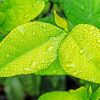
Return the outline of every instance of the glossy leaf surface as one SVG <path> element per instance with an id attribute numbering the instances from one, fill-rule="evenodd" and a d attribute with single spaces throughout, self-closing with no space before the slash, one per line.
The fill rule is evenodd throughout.
<path id="1" fill-rule="evenodd" d="M 65 36 L 66 33 L 62 30 L 53 25 L 40 22 L 31 22 L 20 26 L 16 28 L 1 42 L 0 47 L 0 76 L 3 77 L 12 76 L 21 74 L 25 74 L 34 73 L 38 71 L 43 70 L 45 69 L 57 59 L 57 51 L 61 41 Z"/>
<path id="2" fill-rule="evenodd" d="M 6 32 L 9 32 L 10 31 L 17 26 L 24 23 L 28 22 L 38 16 L 44 8 L 45 7 L 45 3 L 44 0 L 4 0 L 2 6 L 1 4 L 0 11 L 1 11 L 0 16 L 1 14 L 2 12 L 2 17 L 4 14 L 4 18 L 2 22 L 0 20 L 0 29 Z"/>
<path id="3" fill-rule="evenodd" d="M 69 35 L 65 40 L 60 49 L 59 57 L 61 65 L 68 74 L 76 77 L 79 78 L 93 82 L 100 83 L 100 33 L 99 29 L 98 29 L 95 27 L 91 25 L 83 24 L 81 24 L 75 27 L 74 28 Z"/>

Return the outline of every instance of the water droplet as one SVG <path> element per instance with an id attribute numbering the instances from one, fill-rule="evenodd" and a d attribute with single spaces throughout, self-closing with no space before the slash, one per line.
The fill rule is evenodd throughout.
<path id="1" fill-rule="evenodd" d="M 52 70 L 52 72 L 56 74 L 56 70 Z"/>
<path id="2" fill-rule="evenodd" d="M 75 75 L 78 75 L 80 73 L 77 71 L 72 73 Z"/>
<path id="3" fill-rule="evenodd" d="M 25 28 L 20 26 L 19 29 L 19 30 L 23 36 L 25 33 Z"/>
<path id="4" fill-rule="evenodd" d="M 19 7 L 22 9 L 25 7 L 23 5 Z"/>
<path id="5" fill-rule="evenodd" d="M 84 72 L 82 71 L 81 69 L 80 73 Z"/>
<path id="6" fill-rule="evenodd" d="M 75 64 L 73 63 L 67 63 L 67 66 L 71 67 L 75 67 Z"/>
<path id="7" fill-rule="evenodd" d="M 34 37 L 35 36 L 35 32 L 33 32 Z"/>
<path id="8" fill-rule="evenodd" d="M 44 60 L 40 62 L 43 64 L 46 62 Z"/>
<path id="9" fill-rule="evenodd" d="M 20 41 L 22 42 L 25 41 L 21 39 Z"/>
<path id="10" fill-rule="evenodd" d="M 32 64 L 32 66 L 36 66 L 37 63 L 34 61 Z"/>
<path id="11" fill-rule="evenodd" d="M 7 59 L 10 55 L 8 54 L 6 54 Z"/>
<path id="12" fill-rule="evenodd" d="M 26 14 L 24 17 L 26 20 L 29 16 L 29 14 Z"/>
<path id="13" fill-rule="evenodd" d="M 22 70 L 28 71 L 31 71 L 33 69 L 31 68 L 26 68 Z"/>
<path id="14" fill-rule="evenodd" d="M 80 52 L 82 55 L 84 53 L 84 49 L 81 49 Z"/>
<path id="15" fill-rule="evenodd" d="M 22 5 L 18 5 L 17 8 L 19 9 L 23 9 L 23 5 L 21 4 Z"/>
<path id="16" fill-rule="evenodd" d="M 87 60 L 88 62 L 92 60 L 93 59 L 88 57 Z"/>
<path id="17" fill-rule="evenodd" d="M 51 47 L 49 47 L 48 51 L 52 51 L 53 49 L 52 45 Z"/>
<path id="18" fill-rule="evenodd" d="M 83 11 L 85 9 L 84 5 L 82 5 L 81 8 Z"/>
<path id="19" fill-rule="evenodd" d="M 96 42 L 100 43 L 100 39 Z"/>

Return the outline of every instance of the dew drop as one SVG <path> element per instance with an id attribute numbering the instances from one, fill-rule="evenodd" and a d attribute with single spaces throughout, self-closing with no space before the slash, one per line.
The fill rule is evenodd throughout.
<path id="1" fill-rule="evenodd" d="M 96 42 L 100 43 L 100 39 Z"/>
<path id="2" fill-rule="evenodd" d="M 27 71 L 31 71 L 33 69 L 31 68 L 26 68 L 23 70 Z"/>
<path id="3" fill-rule="evenodd" d="M 23 5 L 18 5 L 17 8 L 22 9 L 23 9 Z"/>
<path id="4" fill-rule="evenodd" d="M 56 73 L 56 70 L 51 71 L 54 73 Z"/>
<path id="5" fill-rule="evenodd" d="M 19 27 L 19 30 L 23 36 L 25 33 L 25 28 L 23 27 Z"/>
<path id="6" fill-rule="evenodd" d="M 81 69 L 80 73 L 84 72 L 82 71 Z"/>
<path id="7" fill-rule="evenodd" d="M 75 67 L 75 64 L 73 63 L 67 63 L 67 66 L 71 67 Z"/>
<path id="8" fill-rule="evenodd" d="M 75 75 L 78 75 L 80 73 L 76 71 L 77 72 L 72 73 Z"/>
<path id="9" fill-rule="evenodd" d="M 82 5 L 81 8 L 83 11 L 85 9 L 84 5 Z"/>
<path id="10" fill-rule="evenodd" d="M 36 66 L 37 63 L 34 61 L 32 64 L 32 66 Z"/>
<path id="11" fill-rule="evenodd" d="M 52 45 L 51 47 L 49 47 L 48 51 L 52 51 L 53 49 Z"/>
<path id="12" fill-rule="evenodd" d="M 43 64 L 46 62 L 44 60 L 40 62 Z"/>
<path id="13" fill-rule="evenodd" d="M 29 16 L 29 14 L 26 14 L 24 17 L 26 20 Z"/>
<path id="14" fill-rule="evenodd" d="M 35 36 L 35 32 L 33 32 L 33 36 Z"/>
<path id="15" fill-rule="evenodd" d="M 23 42 L 22 38 L 20 41 Z"/>
<path id="16" fill-rule="evenodd" d="M 81 49 L 80 52 L 82 55 L 84 53 L 84 49 Z"/>
<path id="17" fill-rule="evenodd" d="M 91 56 L 90 58 L 89 56 L 87 59 L 88 62 L 92 60 Z"/>
<path id="18" fill-rule="evenodd" d="M 7 59 L 10 55 L 8 54 L 6 54 Z"/>
<path id="19" fill-rule="evenodd" d="M 23 5 L 19 7 L 22 9 L 25 7 Z"/>

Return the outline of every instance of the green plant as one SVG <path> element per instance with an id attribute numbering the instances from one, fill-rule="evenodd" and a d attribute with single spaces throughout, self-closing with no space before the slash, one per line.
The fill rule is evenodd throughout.
<path id="1" fill-rule="evenodd" d="M 86 19 L 84 14 L 82 20 L 80 16 L 76 15 L 75 15 L 73 19 L 72 15 L 74 14 L 73 10 L 69 6 L 67 9 L 64 5 L 64 10 L 67 17 L 68 14 L 68 21 L 70 20 L 72 24 L 77 26 L 73 27 L 71 31 L 69 29 L 69 23 L 68 23 L 62 18 L 58 16 L 55 10 L 54 11 L 54 15 L 55 23 L 58 25 L 56 26 L 48 23 L 36 21 L 30 22 L 32 20 L 38 15 L 42 11 L 45 6 L 45 2 L 48 2 L 45 0 L 25 0 L 25 2 L 18 0 L 5 0 L 3 4 L 1 4 L 0 9 L 0 31 L 2 34 L 0 39 L 1 40 L 0 47 L 0 77 L 9 77 L 24 74 L 29 74 L 33 73 L 37 75 L 70 75 L 83 80 L 89 81 L 95 83 L 100 84 L 100 32 L 99 28 L 94 27 L 99 25 L 96 19 L 95 19 L 91 21 L 91 16 L 89 17 L 89 24 L 88 24 L 84 24 L 88 19 Z M 71 90 L 68 92 L 53 92 L 49 94 L 49 93 L 42 96 L 41 96 L 39 100 L 50 100 L 52 96 L 54 100 L 58 99 L 57 95 L 59 94 L 59 100 L 61 100 L 60 98 L 71 100 L 75 97 L 75 100 L 87 100 L 91 98 L 91 96 L 93 100 L 98 99 L 100 96 L 100 88 L 98 88 L 98 90 L 94 93 L 91 88 L 88 94 L 87 91 L 85 87 L 82 87 L 76 90 Z M 74 8 L 76 2 L 68 0 L 63 0 L 62 2 L 63 6 L 66 2 L 72 3 Z M 82 6 L 87 6 L 84 2 Z M 92 25 L 88 25 L 93 23 L 95 26 Z M 73 12 L 69 13 L 71 10 Z M 79 23 L 83 23 L 81 24 L 77 25 Z M 5 38 L 3 37 L 2 36 L 6 36 Z M 19 86 L 21 85 L 18 82 Z M 93 93 L 93 96 L 90 95 Z M 86 9 L 84 10 L 87 11 Z"/>

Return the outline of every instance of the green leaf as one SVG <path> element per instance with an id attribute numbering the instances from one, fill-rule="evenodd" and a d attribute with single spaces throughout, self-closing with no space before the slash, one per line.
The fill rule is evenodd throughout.
<path id="1" fill-rule="evenodd" d="M 88 97 L 90 98 L 93 91 L 91 85 L 90 86 L 88 90 Z"/>
<path id="2" fill-rule="evenodd" d="M 73 24 L 75 25 L 84 23 L 88 24 L 92 24 L 98 27 L 99 29 L 100 27 L 100 12 L 99 14 L 100 10 L 100 0 L 61 0 L 62 2 L 62 6 L 64 10 L 64 12 L 66 16 L 72 23 Z"/>
<path id="3" fill-rule="evenodd" d="M 66 74 L 62 67 L 61 68 L 60 64 L 58 57 L 47 69 L 43 70 L 40 71 L 35 74 L 42 75 L 65 75 Z"/>
<path id="4" fill-rule="evenodd" d="M 31 22 L 20 26 L 16 28 L 10 33 L 9 34 L 1 43 L 0 50 L 0 77 L 5 77 L 17 75 L 21 74 L 25 74 L 34 73 L 38 71 L 46 69 L 51 64 L 57 59 L 57 56 L 58 48 L 62 39 L 65 37 L 66 33 L 62 30 L 53 25 L 40 22 Z"/>
<path id="5" fill-rule="evenodd" d="M 87 93 L 85 88 L 83 87 L 80 88 L 76 90 L 70 90 L 69 92 L 63 91 L 64 92 L 61 91 L 49 92 L 41 96 L 40 97 L 38 100 L 88 100 L 87 97 Z"/>
<path id="6" fill-rule="evenodd" d="M 75 27 L 74 28 L 61 46 L 59 53 L 59 57 L 61 65 L 67 73 L 68 74 L 76 77 L 79 78 L 89 81 L 97 83 L 100 83 L 100 33 L 99 29 L 98 29 L 95 27 L 91 25 L 84 24 L 80 24 Z"/>
<path id="7" fill-rule="evenodd" d="M 55 21 L 57 25 L 58 26 L 62 28 L 66 31 L 68 31 L 67 27 L 67 23 L 64 19 L 57 15 L 56 11 L 54 9 L 54 13 Z"/>
<path id="8" fill-rule="evenodd" d="M 11 31 L 12 29 L 19 25 L 30 21 L 39 15 L 45 6 L 45 4 L 44 0 L 4 0 L 2 6 L 0 10 L 2 14 L 3 13 L 5 17 L 4 21 L 0 24 L 0 29 L 7 32 Z"/>
<path id="9" fill-rule="evenodd" d="M 92 100 L 99 100 L 100 98 L 100 86 L 92 96 Z"/>

